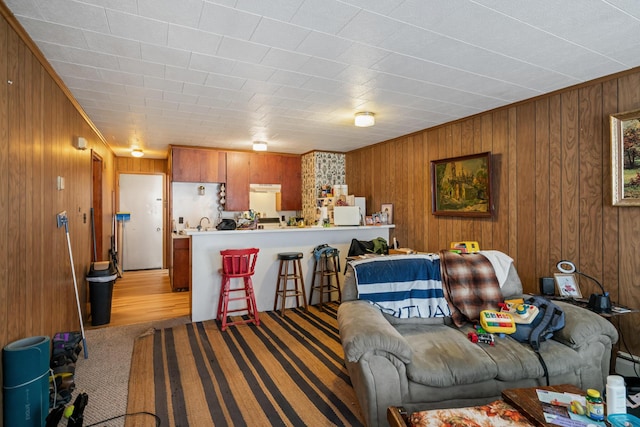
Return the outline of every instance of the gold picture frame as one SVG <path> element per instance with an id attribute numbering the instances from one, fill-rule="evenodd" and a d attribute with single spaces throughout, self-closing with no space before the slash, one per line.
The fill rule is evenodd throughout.
<path id="1" fill-rule="evenodd" d="M 477 154 L 431 161 L 432 215 L 472 217 L 491 217 L 493 213 L 493 206 L 491 186 L 491 151 Z"/>
<path id="2" fill-rule="evenodd" d="M 577 298 L 582 298 L 582 296 L 578 283 L 577 283 L 575 274 L 555 273 L 554 276 L 557 288 L 560 296 L 566 297 Z"/>
<path id="3" fill-rule="evenodd" d="M 610 115 L 611 140 L 612 180 L 612 205 L 617 206 L 640 206 L 640 110 Z"/>

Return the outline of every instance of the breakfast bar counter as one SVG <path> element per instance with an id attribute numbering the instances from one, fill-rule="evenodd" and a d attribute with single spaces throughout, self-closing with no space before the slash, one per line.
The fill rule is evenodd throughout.
<path id="1" fill-rule="evenodd" d="M 254 275 L 252 279 L 258 311 L 273 310 L 278 269 L 277 254 L 281 252 L 303 252 L 302 266 L 305 288 L 308 297 L 312 280 L 314 261 L 312 251 L 317 245 L 327 244 L 340 250 L 340 266 L 344 269 L 345 261 L 352 239 L 368 241 L 381 237 L 389 241 L 389 232 L 394 225 L 373 226 L 309 227 L 302 228 L 295 227 L 249 230 L 210 231 L 187 231 L 191 238 L 191 266 L 192 270 L 191 295 L 192 304 L 191 317 L 193 322 L 215 319 L 221 283 L 219 271 L 221 267 L 220 250 L 248 248 L 255 247 L 260 249 L 258 256 Z M 288 298 L 287 307 L 293 306 L 296 298 Z M 318 297 L 316 293 L 314 303 Z"/>

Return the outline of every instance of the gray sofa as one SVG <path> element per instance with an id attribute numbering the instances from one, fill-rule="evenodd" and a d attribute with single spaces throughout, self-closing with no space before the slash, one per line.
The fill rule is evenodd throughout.
<path id="1" fill-rule="evenodd" d="M 409 411 L 480 405 L 499 398 L 503 389 L 545 385 L 544 371 L 536 355 L 528 344 L 522 344 L 509 337 L 497 338 L 495 346 L 471 343 L 467 336 L 472 326 L 455 327 L 449 318 L 411 319 L 397 319 L 384 313 L 373 304 L 357 299 L 357 291 L 352 267 L 348 265 L 338 312 L 338 325 L 348 371 L 367 425 L 371 427 L 388 425 L 385 412 L 390 405 L 402 406 Z M 542 343 L 540 352 L 547 365 L 551 384 L 572 384 L 582 389 L 592 388 L 603 390 L 609 370 L 612 346 L 618 339 L 617 331 L 606 319 L 588 310 L 567 303 L 556 302 L 565 311 L 566 323 L 564 329 L 555 333 L 553 339 Z M 505 284 L 500 288 L 505 298 L 522 296 L 522 285 L 515 269 L 511 265 Z"/>

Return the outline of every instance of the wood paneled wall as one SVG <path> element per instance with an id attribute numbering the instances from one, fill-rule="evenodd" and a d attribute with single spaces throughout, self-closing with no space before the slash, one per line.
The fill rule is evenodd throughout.
<path id="1" fill-rule="evenodd" d="M 538 292 L 538 278 L 553 275 L 558 259 L 572 259 L 581 271 L 600 279 L 614 300 L 640 309 L 640 207 L 612 207 L 609 114 L 640 108 L 640 69 L 628 72 L 575 87 L 347 153 L 346 161 L 347 181 L 351 193 L 367 197 L 369 214 L 379 210 L 382 203 L 394 203 L 395 234 L 401 246 L 431 253 L 449 247 L 451 241 L 477 240 L 483 249 L 497 249 L 513 256 L 526 292 Z M 493 155 L 493 184 L 495 211 L 493 218 L 458 218 L 431 215 L 430 161 L 476 153 L 490 150 Z M 634 354 L 640 354 L 640 337 L 632 326 L 638 323 L 640 313 L 620 317 L 620 329 Z M 583 293 L 587 295 L 598 290 L 597 286 L 584 278 L 580 283 Z"/>
<path id="2" fill-rule="evenodd" d="M 91 261 L 92 149 L 103 159 L 103 200 L 110 201 L 114 182 L 114 156 L 77 106 L 41 55 L 8 13 L 4 4 L 0 3 L 0 346 L 25 337 L 45 335 L 51 336 L 58 331 L 80 330 L 65 228 L 58 228 L 56 218 L 59 212 L 66 211 L 69 219 L 69 233 L 81 302 L 88 300 L 85 276 Z M 105 221 L 103 233 L 106 237 L 105 252 L 108 248 L 108 237 L 111 233 L 109 204 L 105 203 Z M 74 141 L 79 135 L 88 140 L 88 149 L 81 151 L 74 148 Z M 65 177 L 65 190 L 57 190 L 57 176 Z"/>

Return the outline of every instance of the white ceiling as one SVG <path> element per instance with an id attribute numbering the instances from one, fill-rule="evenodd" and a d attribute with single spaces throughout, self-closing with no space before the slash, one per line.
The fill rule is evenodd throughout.
<path id="1" fill-rule="evenodd" d="M 640 0 L 215 0 L 4 0 L 118 155 L 127 155 L 131 145 L 140 145 L 149 157 L 165 157 L 168 143 L 249 150 L 251 140 L 268 140 L 270 151 L 300 153 L 315 150 L 348 151 L 640 65 Z M 354 128 L 352 119 L 356 111 L 374 111 L 378 123 L 372 128 Z"/>

